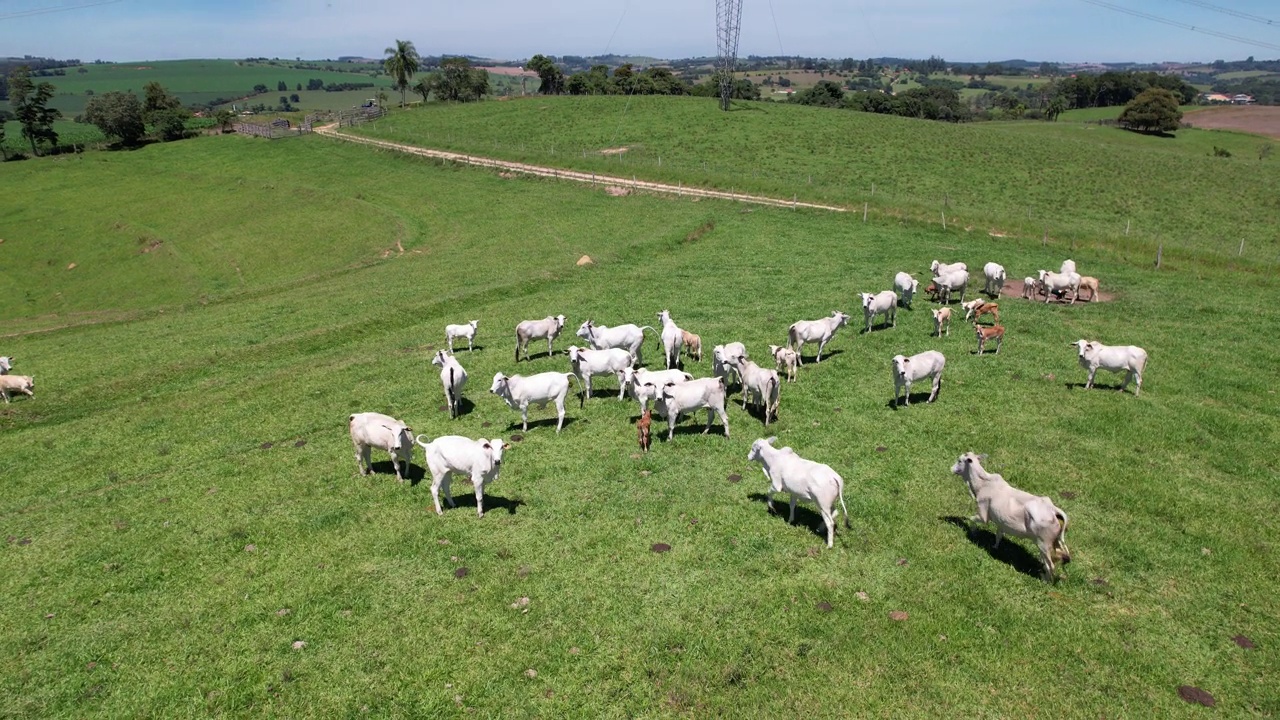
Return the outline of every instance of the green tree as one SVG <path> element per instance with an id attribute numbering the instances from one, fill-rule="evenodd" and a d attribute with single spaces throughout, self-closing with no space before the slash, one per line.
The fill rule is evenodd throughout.
<path id="1" fill-rule="evenodd" d="M 5 146 L 5 123 L 0 120 L 0 161 L 7 161 L 7 149 Z"/>
<path id="2" fill-rule="evenodd" d="M 288 92 L 288 86 L 285 81 L 278 81 L 277 87 L 277 91 L 282 92 Z"/>
<path id="3" fill-rule="evenodd" d="M 214 115 L 214 119 L 218 124 L 220 130 L 225 131 L 231 126 L 235 118 L 235 113 L 229 109 L 224 108 L 216 111 Z"/>
<path id="4" fill-rule="evenodd" d="M 463 57 L 450 57 L 441 59 L 440 72 L 434 76 L 432 88 L 439 99 L 445 101 L 463 102 L 480 99 L 490 91 L 487 71 L 472 68 L 469 60 Z"/>
<path id="5" fill-rule="evenodd" d="M 191 115 L 182 105 L 180 99 L 170 94 L 159 82 L 151 81 L 144 86 L 145 96 L 143 103 L 143 117 L 145 122 L 153 127 L 153 131 L 164 141 L 179 139 L 185 135 L 185 122 Z"/>
<path id="6" fill-rule="evenodd" d="M 405 106 L 405 97 L 413 75 L 419 71 L 421 66 L 421 59 L 412 41 L 396 39 L 394 46 L 386 48 L 384 52 L 387 56 L 383 63 L 386 70 L 393 80 L 393 87 L 402 93 L 401 107 Z"/>
<path id="7" fill-rule="evenodd" d="M 527 69 L 537 72 L 541 81 L 539 92 L 543 94 L 560 94 L 564 92 L 565 79 L 563 73 L 551 58 L 538 53 L 531 58 L 526 65 Z"/>
<path id="8" fill-rule="evenodd" d="M 146 134 L 142 103 L 135 94 L 113 91 L 91 98 L 87 104 L 84 115 L 85 121 L 98 127 L 106 136 L 116 138 L 124 145 L 129 146 L 136 145 Z"/>
<path id="9" fill-rule="evenodd" d="M 256 84 L 253 90 L 255 94 L 263 94 L 268 92 L 268 87 L 264 84 Z"/>
<path id="10" fill-rule="evenodd" d="M 295 103 L 300 102 L 300 96 L 296 93 L 292 93 L 289 97 L 290 102 Z"/>
<path id="11" fill-rule="evenodd" d="M 9 99 L 17 119 L 22 127 L 22 135 L 30 142 L 33 154 L 39 156 L 38 146 L 45 142 L 56 147 L 58 140 L 58 134 L 53 128 L 53 122 L 62 116 L 58 110 L 47 107 L 47 103 L 54 96 L 54 88 L 49 82 L 34 83 L 30 78 L 28 66 L 20 66 L 12 71 L 9 77 Z"/>
<path id="12" fill-rule="evenodd" d="M 411 89 L 422 96 L 424 103 L 428 101 L 430 95 L 435 89 L 435 79 L 434 75 L 428 75 L 421 78 Z"/>
<path id="13" fill-rule="evenodd" d="M 1178 105 L 1178 99 L 1170 90 L 1152 87 L 1144 91 L 1126 105 L 1118 120 L 1124 128 L 1140 132 L 1171 132 L 1178 130 L 1183 115 Z"/>

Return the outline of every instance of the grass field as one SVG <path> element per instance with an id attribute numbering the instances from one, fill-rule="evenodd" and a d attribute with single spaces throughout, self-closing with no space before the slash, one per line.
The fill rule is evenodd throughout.
<path id="1" fill-rule="evenodd" d="M 55 121 L 54 128 L 59 136 L 59 145 L 90 145 L 105 142 L 105 137 L 96 126 L 74 122 L 69 119 Z M 21 136 L 21 124 L 16 121 L 10 121 L 5 124 L 5 137 L 4 146 L 9 153 L 22 153 L 26 155 L 32 154 L 30 144 Z"/>
<path id="2" fill-rule="evenodd" d="M 0 352 L 37 380 L 37 393 L 0 409 L 0 534 L 6 569 L 0 581 L 0 715 L 37 717 L 241 715 L 508 716 L 794 716 L 799 715 L 1164 716 L 1188 714 L 1177 687 L 1203 687 L 1229 716 L 1276 714 L 1280 606 L 1268 580 L 1277 574 L 1277 369 L 1268 340 L 1280 329 L 1274 276 L 1176 260 L 1159 272 L 1083 247 L 1073 257 L 1118 299 L 1076 307 L 1001 301 L 1010 336 L 999 356 L 977 357 L 961 322 L 949 338 L 931 339 L 927 301 L 867 336 L 845 328 L 824 360 L 782 390 L 781 420 L 767 431 L 739 407 L 730 408 L 731 438 L 697 435 L 697 423 L 635 458 L 633 405 L 610 398 L 608 379 L 557 436 L 541 411 L 527 434 L 509 425 L 518 416 L 485 391 L 494 372 L 566 370 L 563 353 L 512 364 L 510 330 L 517 320 L 564 312 L 572 330 L 583 320 L 650 323 L 663 307 L 710 344 L 742 339 L 756 357 L 795 320 L 855 308 L 856 292 L 885 289 L 896 269 L 923 270 L 931 259 L 1003 262 L 1014 277 L 1060 262 L 1067 249 L 911 223 L 602 192 L 433 164 L 312 137 L 286 143 L 223 135 L 114 153 L 0 164 L 7 195 L 0 219 L 2 296 Z M 513 446 L 477 520 L 466 483 L 455 482 L 460 507 L 435 517 L 426 484 L 398 486 L 383 456 L 373 477 L 357 477 L 344 423 L 350 411 L 388 411 L 427 435 L 501 436 Z M 1057 586 L 1042 584 L 1025 541 L 987 549 L 993 535 L 961 528 L 973 502 L 948 467 L 966 449 L 992 453 L 992 466 L 1018 485 L 1053 497 L 1071 517 L 1072 563 Z M 764 478 L 744 461 L 752 439 L 768 434 L 841 472 L 853 525 L 824 550 L 815 513 L 802 507 L 795 527 L 764 509 Z M 1153 355 L 1141 397 L 1078 387 L 1084 377 L 1066 343 L 1082 336 L 1144 345 Z M 445 323 L 480 318 L 477 351 L 459 355 L 471 374 L 464 417 L 448 421 L 430 359 Z M 889 356 L 941 348 L 949 361 L 938 403 L 890 410 Z M 780 132 L 801 116 L 773 115 Z"/>
<path id="3" fill-rule="evenodd" d="M 836 203 L 860 210 L 865 201 L 876 212 L 940 222 L 944 210 L 950 224 L 1040 238 L 1045 233 L 1069 243 L 1110 247 L 1120 254 L 1154 252 L 1157 242 L 1191 253 L 1234 253 L 1244 238 L 1247 257 L 1273 264 L 1280 249 L 1274 230 L 1280 218 L 1271 188 L 1280 184 L 1280 162 L 1256 162 L 1258 147 L 1270 140 L 1244 135 L 1185 130 L 1172 139 L 1139 135 L 1118 129 L 1067 123 L 986 123 L 958 125 L 800 106 L 744 103 L 733 113 L 721 113 L 714 101 L 698 98 L 559 97 L 461 106 L 432 106 L 401 113 L 358 131 L 372 137 L 569 168 Z M 1213 145 L 1226 146 L 1237 158 L 1212 158 Z M 626 152 L 600 154 L 603 149 L 627 148 Z"/>

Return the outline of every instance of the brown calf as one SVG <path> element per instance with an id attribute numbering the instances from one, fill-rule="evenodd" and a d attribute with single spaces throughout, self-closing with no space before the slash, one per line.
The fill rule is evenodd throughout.
<path id="1" fill-rule="evenodd" d="M 994 325 L 988 328 L 975 323 L 974 327 L 978 345 L 979 355 L 983 355 L 985 343 L 990 340 L 995 340 L 997 344 L 995 353 L 998 354 L 1004 337 L 1005 329 L 1002 325 Z"/>
<path id="2" fill-rule="evenodd" d="M 700 336 L 682 329 L 681 330 L 683 337 L 683 346 L 686 353 L 701 363 L 702 358 L 701 341 Z"/>
<path id="3" fill-rule="evenodd" d="M 1082 276 L 1077 290 L 1083 290 L 1087 288 L 1091 291 L 1089 302 L 1093 302 L 1097 299 L 1098 289 L 1098 279 L 1090 276 Z"/>
<path id="4" fill-rule="evenodd" d="M 637 423 L 638 433 L 638 439 L 641 449 L 647 452 L 651 444 L 651 427 L 652 411 L 649 409 L 645 409 L 640 419 Z"/>
<path id="5" fill-rule="evenodd" d="M 992 303 L 984 302 L 973 309 L 972 314 L 974 322 L 978 322 L 983 315 L 992 315 L 994 319 L 993 322 L 998 325 L 1000 319 L 999 314 L 999 307 L 997 303 Z"/>

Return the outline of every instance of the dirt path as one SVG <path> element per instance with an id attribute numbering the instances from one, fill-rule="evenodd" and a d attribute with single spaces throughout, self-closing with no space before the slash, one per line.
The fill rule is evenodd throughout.
<path id="1" fill-rule="evenodd" d="M 431 158 L 476 166 L 493 168 L 504 171 L 623 189 L 701 198 L 720 199 L 779 207 L 817 209 L 838 212 L 847 212 L 849 208 L 745 194 L 652 182 L 506 161 L 466 154 L 430 149 L 351 135 L 340 131 L 332 124 L 314 129 L 316 133 L 332 138 Z"/>

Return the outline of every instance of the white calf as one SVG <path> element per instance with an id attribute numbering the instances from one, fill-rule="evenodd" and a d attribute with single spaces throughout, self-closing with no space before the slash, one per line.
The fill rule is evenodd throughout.
<path id="1" fill-rule="evenodd" d="M 895 276 L 894 283 L 895 289 L 901 294 L 901 302 L 904 307 L 910 308 L 912 304 L 914 295 L 918 290 L 918 281 L 909 274 L 905 272 L 898 272 Z"/>
<path id="2" fill-rule="evenodd" d="M 541 320 L 528 320 L 520 322 L 516 328 L 516 335 L 517 343 L 515 351 L 515 359 L 518 363 L 522 347 L 525 352 L 525 359 L 528 360 L 528 352 L 527 347 L 530 340 L 543 338 L 547 341 L 549 357 L 553 352 L 552 342 L 562 330 L 566 319 L 562 314 L 558 316 L 549 316 Z"/>
<path id="3" fill-rule="evenodd" d="M 998 296 L 1003 288 L 1006 278 L 1006 272 L 1004 267 L 994 262 L 988 262 L 984 267 L 984 273 L 985 279 L 984 292 L 989 295 Z"/>
<path id="4" fill-rule="evenodd" d="M 903 404 L 899 396 L 905 396 L 906 405 L 910 406 L 910 392 L 912 383 L 927 377 L 932 377 L 932 388 L 927 402 L 932 403 L 936 399 L 940 386 L 941 376 L 945 366 L 945 358 L 942 353 L 935 351 L 926 351 L 908 358 L 902 355 L 895 355 L 891 362 L 891 367 L 895 388 L 895 405 Z"/>
<path id="5" fill-rule="evenodd" d="M 370 458 L 372 448 L 376 447 L 388 452 L 391 456 L 394 470 L 399 481 L 403 483 L 405 479 L 398 462 L 404 460 L 406 475 L 411 462 L 413 442 L 412 430 L 402 422 L 384 414 L 372 412 L 366 412 L 349 415 L 349 430 L 354 447 L 358 469 L 363 476 L 372 473 Z"/>
<path id="6" fill-rule="evenodd" d="M 549 403 L 554 400 L 558 415 L 557 434 L 562 430 L 565 414 L 564 402 L 569 390 L 569 378 L 577 378 L 573 373 L 547 372 L 529 376 L 506 376 L 500 372 L 495 375 L 490 392 L 502 398 L 512 410 L 520 410 L 522 419 L 522 430 L 528 431 L 528 409 L 531 403 L 542 409 Z"/>
<path id="7" fill-rule="evenodd" d="M 474 487 L 478 517 L 483 517 L 483 488 L 497 480 L 501 467 L 503 450 L 511 447 L 498 438 L 490 440 L 483 439 L 474 440 L 460 436 L 442 436 L 429 443 L 422 440 L 425 435 L 419 435 L 414 441 L 423 448 L 427 468 L 432 477 L 431 491 L 437 516 L 443 514 L 440 502 L 440 492 L 443 488 L 449 507 L 457 507 L 451 492 L 451 479 L 454 474 L 468 476 Z"/>
<path id="8" fill-rule="evenodd" d="M 770 353 L 775 358 L 775 366 L 779 369 L 785 369 L 787 376 L 788 382 L 795 382 L 796 372 L 799 358 L 798 353 L 791 349 L 783 346 L 769 345 Z"/>
<path id="9" fill-rule="evenodd" d="M 1039 270 L 1039 283 L 1045 293 L 1045 303 L 1047 304 L 1053 295 L 1072 291 L 1071 305 L 1077 300 L 1079 295 L 1079 285 L 1081 277 L 1078 273 L 1055 273 L 1044 270 Z"/>
<path id="10" fill-rule="evenodd" d="M 431 364 L 441 368 L 440 376 L 451 418 L 457 418 L 460 413 L 460 403 L 463 389 L 468 379 L 467 373 L 454 356 L 442 350 L 436 352 Z"/>
<path id="11" fill-rule="evenodd" d="M 1135 397 L 1140 395 L 1142 376 L 1148 357 L 1144 349 L 1137 346 L 1107 346 L 1100 343 L 1082 339 L 1070 344 L 1077 347 L 1079 364 L 1089 372 L 1086 388 L 1091 390 L 1097 370 L 1101 369 L 1113 372 L 1126 372 L 1125 377 L 1120 388 L 1122 393 L 1131 379 L 1136 380 Z"/>
<path id="12" fill-rule="evenodd" d="M 735 380 L 740 382 L 741 378 L 735 365 L 730 362 L 730 358 L 741 357 L 748 357 L 744 344 L 740 342 L 734 342 L 723 345 L 718 345 L 713 348 L 713 376 L 723 378 L 727 386 Z"/>
<path id="13" fill-rule="evenodd" d="M 799 321 L 791 325 L 788 332 L 788 346 L 797 352 L 797 356 L 802 355 L 803 347 L 806 343 L 815 342 L 819 343 L 816 362 L 820 362 L 822 351 L 838 330 L 849 322 L 851 316 L 839 311 L 833 311 L 831 316 L 817 320 L 809 321 Z M 797 361 L 802 365 L 802 357 Z"/>
<path id="14" fill-rule="evenodd" d="M 885 315 L 885 322 L 896 328 L 896 312 L 898 297 L 894 291 L 887 290 L 877 294 L 864 293 L 860 294 L 866 323 L 866 332 L 871 332 L 874 317 L 881 314 Z"/>
<path id="15" fill-rule="evenodd" d="M 661 388 L 661 400 L 658 404 L 659 409 L 668 423 L 668 440 L 673 439 L 675 426 L 678 422 L 681 414 L 703 408 L 707 409 L 707 422 L 703 435 L 710 431 L 714 413 L 718 414 L 724 426 L 726 438 L 729 438 L 729 424 L 725 408 L 726 394 L 726 387 L 722 378 L 704 378 L 681 383 L 669 383 Z"/>
<path id="16" fill-rule="evenodd" d="M 836 511 L 835 504 L 837 498 L 844 513 L 846 529 L 850 527 L 849 515 L 843 497 L 843 479 L 830 466 L 802 458 L 789 447 L 777 448 L 771 447 L 777 438 L 771 437 L 766 439 L 758 439 L 754 442 L 748 455 L 748 462 L 759 462 L 766 477 L 770 482 L 769 490 L 766 494 L 768 509 L 773 512 L 773 493 L 784 491 L 790 493 L 790 510 L 789 523 L 795 523 L 795 512 L 797 501 L 803 499 L 816 502 L 827 530 L 827 548 L 833 547 Z"/>
<path id="17" fill-rule="evenodd" d="M 22 393 L 30 397 L 34 397 L 34 377 L 28 376 L 7 374 L 5 375 L 0 375 L 0 397 L 1 395 L 7 405 L 10 401 L 10 393 Z"/>
<path id="18" fill-rule="evenodd" d="M 738 357 L 735 363 L 741 375 L 743 383 L 742 399 L 744 411 L 750 399 L 751 404 L 762 407 L 764 411 L 764 425 L 768 427 L 771 417 L 776 418 L 779 401 L 780 380 L 776 370 L 760 367 L 749 359 Z"/>
<path id="19" fill-rule="evenodd" d="M 1063 565 L 1070 562 L 1070 553 L 1064 541 L 1069 519 L 1048 497 L 1036 496 L 1011 486 L 999 474 L 986 472 L 981 465 L 982 457 L 970 452 L 960 456 L 951 471 L 965 480 L 977 506 L 977 514 L 969 520 L 985 523 L 990 522 L 996 526 L 996 539 L 993 547 L 998 547 L 1004 535 L 1034 539 L 1039 548 L 1044 569 L 1043 578 L 1047 581 L 1054 579 L 1055 555 Z"/>
<path id="20" fill-rule="evenodd" d="M 1034 299 L 1035 294 L 1038 292 L 1038 279 L 1031 277 L 1025 277 L 1023 283 L 1022 299 Z"/>
<path id="21" fill-rule="evenodd" d="M 643 330 L 647 329 L 653 331 L 653 327 L 628 324 L 611 327 L 595 324 L 589 318 L 578 328 L 577 336 L 586 340 L 592 349 L 599 350 L 614 348 L 627 349 L 636 364 L 641 364 L 642 348 L 644 337 Z"/>
<path id="22" fill-rule="evenodd" d="M 678 370 L 670 370 L 650 371 L 642 368 L 636 369 L 628 367 L 623 372 L 623 384 L 631 393 L 633 398 L 639 402 L 641 416 L 649 407 L 649 403 L 659 401 L 661 397 L 661 389 L 668 383 L 682 383 L 692 380 L 693 376 L 688 373 Z"/>
<path id="23" fill-rule="evenodd" d="M 618 378 L 619 384 L 618 399 L 622 400 L 625 386 L 622 372 L 632 366 L 632 356 L 627 349 L 619 348 L 611 348 L 603 350 L 592 350 L 582 349 L 571 345 L 568 349 L 570 361 L 574 374 L 578 376 L 585 389 L 580 407 L 591 394 L 591 380 L 593 376 L 610 375 Z"/>
<path id="24" fill-rule="evenodd" d="M 664 310 L 656 315 L 662 323 L 661 338 L 664 349 L 665 369 L 671 369 L 677 367 L 681 350 L 683 346 L 683 332 L 673 321 L 668 310 Z"/>
<path id="25" fill-rule="evenodd" d="M 969 278 L 967 270 L 954 270 L 947 274 L 934 277 L 933 282 L 940 295 L 940 299 L 943 304 L 949 304 L 951 293 L 957 290 L 961 292 L 961 300 L 963 304 Z"/>
<path id="26" fill-rule="evenodd" d="M 460 325 L 454 324 L 446 325 L 445 331 L 450 354 L 454 352 L 454 338 L 463 338 L 467 339 L 469 353 L 473 347 L 473 341 L 478 325 L 478 320 L 472 320 L 465 324 Z"/>

